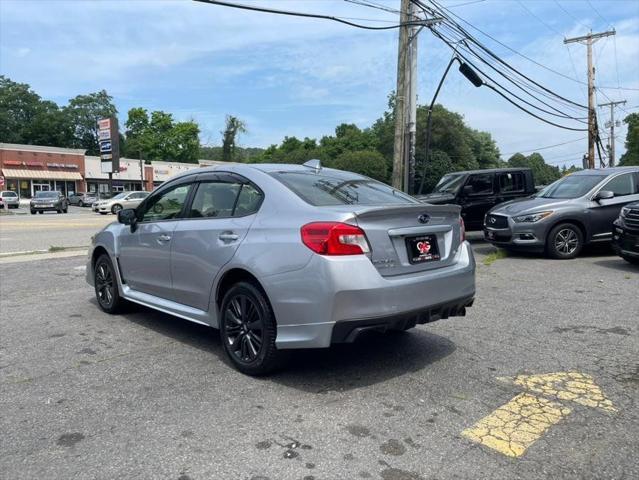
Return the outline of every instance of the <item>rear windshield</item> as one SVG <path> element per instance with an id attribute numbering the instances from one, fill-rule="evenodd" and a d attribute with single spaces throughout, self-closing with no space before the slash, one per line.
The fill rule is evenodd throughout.
<path id="1" fill-rule="evenodd" d="M 347 172 L 325 169 L 317 173 L 310 171 L 287 171 L 271 172 L 270 174 L 308 203 L 315 206 L 346 205 L 378 205 L 420 203 L 411 197 L 383 183 Z"/>
<path id="2" fill-rule="evenodd" d="M 545 198 L 570 199 L 577 198 L 583 196 L 604 179 L 606 177 L 599 175 L 570 175 L 560 179 L 543 189 L 534 196 L 538 197 Z"/>
<path id="3" fill-rule="evenodd" d="M 2 192 L 2 196 L 5 197 L 17 197 L 17 194 L 15 192 L 9 191 L 5 191 L 7 192 Z"/>

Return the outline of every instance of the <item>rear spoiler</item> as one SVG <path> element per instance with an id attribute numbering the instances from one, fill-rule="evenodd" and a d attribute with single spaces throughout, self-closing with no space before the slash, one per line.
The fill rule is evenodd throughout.
<path id="1" fill-rule="evenodd" d="M 461 211 L 461 206 L 453 204 L 438 205 L 428 204 L 417 204 L 411 205 L 376 207 L 365 207 L 354 209 L 354 214 L 359 218 L 373 218 L 379 216 L 383 216 L 414 213 L 417 216 L 424 213 L 431 215 L 435 214 L 446 215 L 454 215 L 459 216 Z"/>

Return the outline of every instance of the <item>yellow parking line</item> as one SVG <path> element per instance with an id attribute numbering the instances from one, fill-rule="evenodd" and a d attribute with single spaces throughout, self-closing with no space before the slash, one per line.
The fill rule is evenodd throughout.
<path id="1" fill-rule="evenodd" d="M 510 457 L 519 457 L 553 425 L 569 414 L 571 410 L 556 402 L 525 393 L 521 393 L 510 401 L 479 421 L 472 427 L 463 431 L 462 435 L 476 442 L 486 446 Z"/>

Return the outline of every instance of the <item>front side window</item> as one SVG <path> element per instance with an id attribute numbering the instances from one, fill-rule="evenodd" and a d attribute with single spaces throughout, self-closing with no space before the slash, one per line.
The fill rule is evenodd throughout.
<path id="1" fill-rule="evenodd" d="M 186 201 L 189 192 L 193 184 L 181 184 L 163 191 L 149 199 L 144 205 L 141 222 L 152 222 L 172 219 L 178 217 Z"/>
<path id="2" fill-rule="evenodd" d="M 204 182 L 199 185 L 193 200 L 190 211 L 188 216 L 192 218 L 223 218 L 232 216 L 238 194 L 243 185 L 239 183 L 219 182 Z"/>
<path id="3" fill-rule="evenodd" d="M 602 190 L 611 191 L 613 192 L 615 197 L 622 196 L 630 195 L 638 193 L 635 177 L 633 173 L 626 173 L 618 176 L 612 179 L 606 184 L 602 188 Z"/>
<path id="4" fill-rule="evenodd" d="M 523 192 L 525 189 L 524 177 L 523 173 L 517 172 L 509 172 L 507 173 L 503 173 L 498 176 L 500 191 L 502 193 L 508 193 Z"/>
<path id="5" fill-rule="evenodd" d="M 493 174 L 476 174 L 471 176 L 466 186 L 469 186 L 473 189 L 468 193 L 471 195 L 487 195 L 493 193 Z"/>
<path id="6" fill-rule="evenodd" d="M 316 206 L 347 205 L 380 205 L 403 204 L 414 204 L 419 202 L 411 197 L 383 183 L 364 177 L 345 172 L 330 170 L 323 170 L 318 173 L 308 171 L 286 171 L 270 172 L 271 175 L 309 204 Z"/>

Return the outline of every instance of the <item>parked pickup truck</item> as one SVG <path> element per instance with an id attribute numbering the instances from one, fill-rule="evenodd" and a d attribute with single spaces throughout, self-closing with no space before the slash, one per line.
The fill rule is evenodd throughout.
<path id="1" fill-rule="evenodd" d="M 441 179 L 430 194 L 415 196 L 422 202 L 433 204 L 459 204 L 462 208 L 461 214 L 467 230 L 482 230 L 484 217 L 487 212 L 497 204 L 518 198 L 530 196 L 536 192 L 532 170 L 524 168 L 504 168 L 496 169 L 454 172 L 446 175 Z"/>

